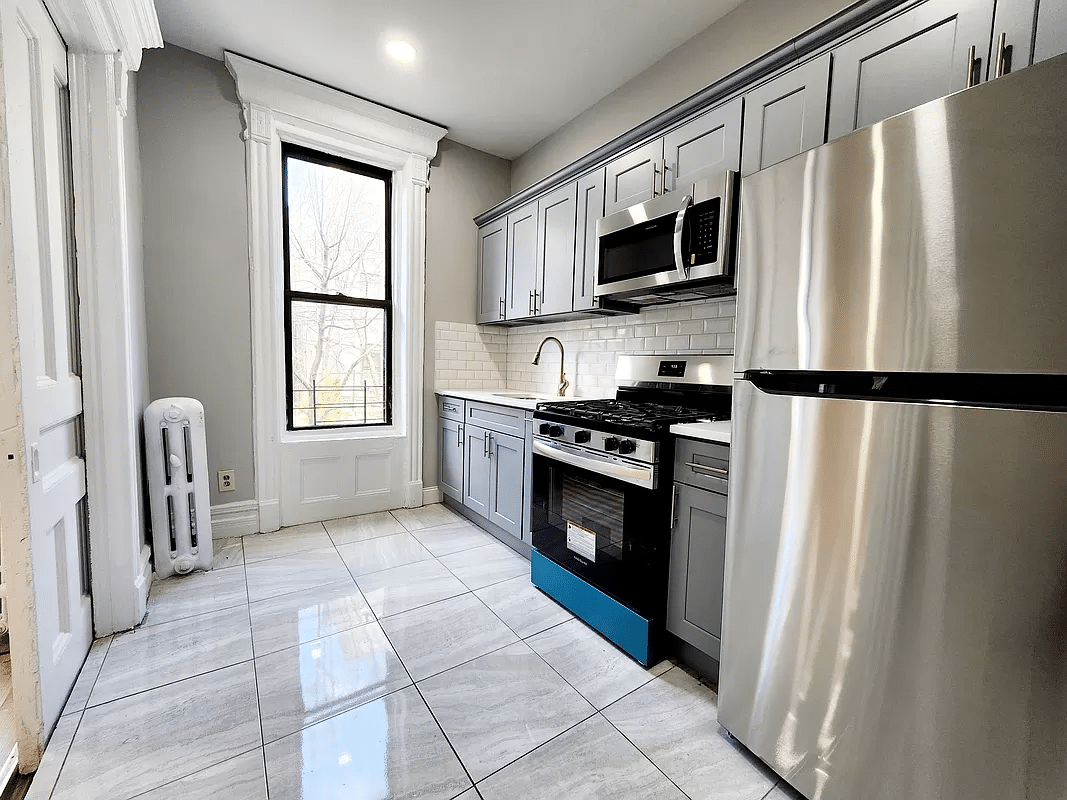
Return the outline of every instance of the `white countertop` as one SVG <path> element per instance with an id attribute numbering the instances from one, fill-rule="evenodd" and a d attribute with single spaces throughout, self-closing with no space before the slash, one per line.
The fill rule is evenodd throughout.
<path id="1" fill-rule="evenodd" d="M 670 432 L 679 436 L 707 441 L 730 444 L 731 440 L 731 421 L 704 422 L 677 424 L 671 426 Z"/>
<path id="2" fill-rule="evenodd" d="M 434 392 L 440 396 L 452 397 L 531 411 L 535 410 L 537 403 L 557 399 L 549 395 L 543 395 L 532 392 L 511 391 L 503 390 L 496 392 L 481 390 L 449 389 L 439 389 Z"/>

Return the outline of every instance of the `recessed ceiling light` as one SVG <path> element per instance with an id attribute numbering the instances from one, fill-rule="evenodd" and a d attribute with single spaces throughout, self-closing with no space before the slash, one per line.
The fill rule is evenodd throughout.
<path id="1" fill-rule="evenodd" d="M 412 63 L 416 58 L 417 52 L 413 46 L 408 42 L 397 39 L 387 41 L 385 48 L 387 53 L 395 60 L 402 63 Z"/>

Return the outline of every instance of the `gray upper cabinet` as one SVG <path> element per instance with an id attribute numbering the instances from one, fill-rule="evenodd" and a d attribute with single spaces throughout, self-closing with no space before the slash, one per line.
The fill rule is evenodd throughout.
<path id="1" fill-rule="evenodd" d="M 1040 0 L 1037 12 L 1033 59 L 1035 63 L 1067 52 L 1067 2 L 1063 0 Z"/>
<path id="2" fill-rule="evenodd" d="M 662 185 L 665 191 L 683 191 L 690 194 L 692 185 L 702 178 L 728 170 L 739 170 L 741 157 L 742 99 L 737 98 L 688 122 L 665 135 L 663 141 Z"/>
<path id="3" fill-rule="evenodd" d="M 507 235 L 507 217 L 483 225 L 478 232 L 479 273 L 478 298 L 476 321 L 480 324 L 503 320 L 506 279 Z"/>
<path id="4" fill-rule="evenodd" d="M 968 86 L 980 80 L 984 74 L 983 61 L 988 58 L 993 12 L 993 0 L 928 0 L 833 49 L 833 79 L 830 97 L 828 139 L 834 139 Z"/>
<path id="5" fill-rule="evenodd" d="M 746 176 L 822 144 L 825 140 L 831 56 L 827 53 L 773 79 L 749 92 L 745 96 L 743 147 L 741 162 L 741 176 Z"/>
<path id="6" fill-rule="evenodd" d="M 984 72 L 987 81 L 1026 67 L 1032 63 L 1032 48 L 1037 0 L 997 0 L 993 29 L 993 38 L 991 56 Z M 1067 4 L 1062 0 L 1056 0 L 1062 7 L 1067 8 Z"/>
<path id="7" fill-rule="evenodd" d="M 596 253 L 597 246 L 596 235 L 596 223 L 604 214 L 605 190 L 605 169 L 601 168 L 578 179 L 577 184 L 576 211 L 576 228 L 573 281 L 573 311 L 593 309 L 597 304 L 594 296 Z"/>
<path id="8" fill-rule="evenodd" d="M 506 294 L 505 317 L 510 320 L 534 316 L 534 305 L 533 294 L 536 282 L 537 236 L 538 203 L 534 201 L 509 214 L 507 220 Z"/>
<path id="9" fill-rule="evenodd" d="M 647 201 L 662 192 L 660 185 L 660 172 L 663 155 L 663 139 L 656 139 L 617 158 L 606 165 L 605 215 L 609 215 L 633 205 Z"/>
<path id="10" fill-rule="evenodd" d="M 439 430 L 440 466 L 439 484 L 443 494 L 461 502 L 463 501 L 464 442 L 464 426 L 462 422 L 442 417 L 439 421 Z"/>
<path id="11" fill-rule="evenodd" d="M 538 199 L 537 228 L 537 277 L 535 291 L 535 312 L 539 315 L 572 311 L 572 302 L 575 262 L 577 183 L 571 182 Z"/>
<path id="12" fill-rule="evenodd" d="M 523 495 L 525 459 L 525 439 L 513 436 L 494 433 L 490 433 L 490 500 L 488 520 L 519 539 L 522 534 Z"/>

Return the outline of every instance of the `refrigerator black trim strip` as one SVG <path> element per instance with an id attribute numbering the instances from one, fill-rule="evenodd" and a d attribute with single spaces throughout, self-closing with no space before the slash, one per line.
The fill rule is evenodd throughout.
<path id="1" fill-rule="evenodd" d="M 744 373 L 744 378 L 764 392 L 770 394 L 905 403 L 913 403 L 1021 410 L 1067 412 L 1067 375 L 885 372 L 812 371 L 773 371 L 751 370 Z"/>

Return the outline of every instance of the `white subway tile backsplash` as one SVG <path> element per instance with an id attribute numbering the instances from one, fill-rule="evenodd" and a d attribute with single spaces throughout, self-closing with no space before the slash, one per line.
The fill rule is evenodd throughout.
<path id="1" fill-rule="evenodd" d="M 704 333 L 731 333 L 734 329 L 734 318 L 720 318 L 708 319 L 704 320 Z"/>

